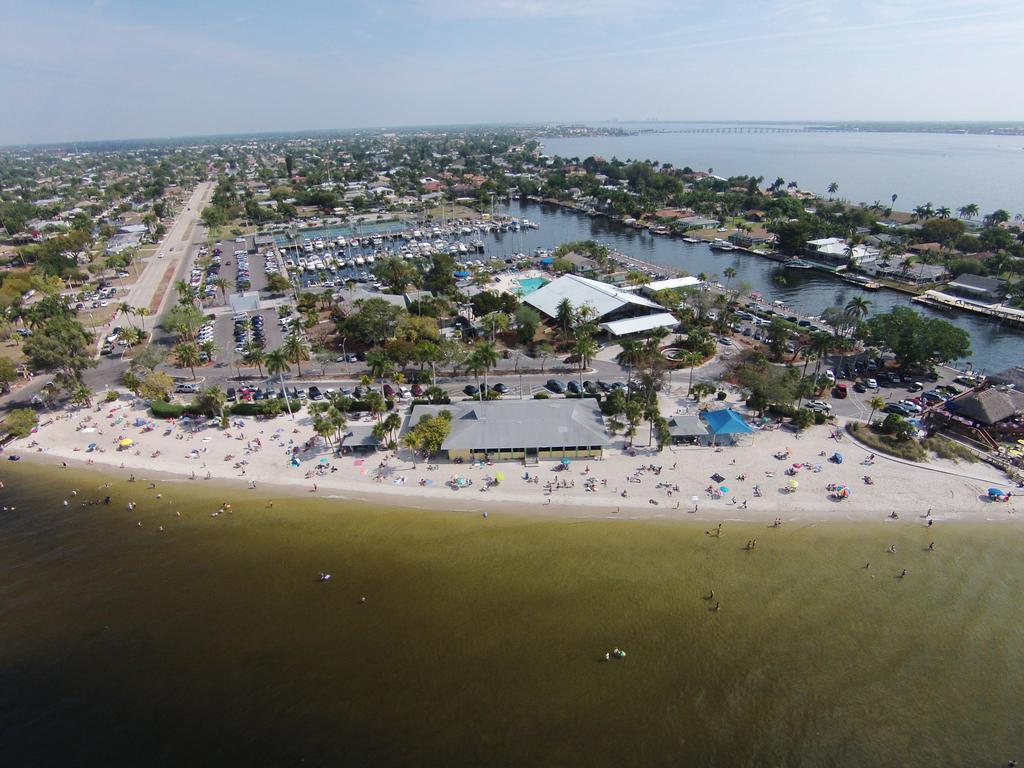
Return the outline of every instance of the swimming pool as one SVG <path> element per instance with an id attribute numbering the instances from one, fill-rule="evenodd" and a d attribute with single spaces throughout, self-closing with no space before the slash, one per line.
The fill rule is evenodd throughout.
<path id="1" fill-rule="evenodd" d="M 544 278 L 525 278 L 517 280 L 517 287 L 514 291 L 521 296 L 525 296 L 537 290 L 550 282 Z"/>

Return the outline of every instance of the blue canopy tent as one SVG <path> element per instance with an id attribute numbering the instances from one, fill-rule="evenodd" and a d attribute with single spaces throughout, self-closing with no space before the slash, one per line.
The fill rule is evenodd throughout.
<path id="1" fill-rule="evenodd" d="M 738 413 L 731 409 L 723 409 L 721 410 L 704 412 L 703 416 L 713 437 L 712 444 L 717 444 L 719 436 L 730 436 L 735 443 L 736 435 L 751 434 L 755 431 Z"/>

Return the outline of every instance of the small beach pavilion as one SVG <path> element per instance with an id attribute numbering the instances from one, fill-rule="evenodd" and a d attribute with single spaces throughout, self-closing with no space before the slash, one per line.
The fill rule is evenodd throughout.
<path id="1" fill-rule="evenodd" d="M 712 445 L 731 444 L 739 444 L 741 440 L 752 442 L 752 436 L 755 431 L 746 421 L 743 417 L 732 409 L 728 408 L 719 410 L 704 412 L 704 419 L 712 437 Z M 750 436 L 744 439 L 745 434 Z"/>

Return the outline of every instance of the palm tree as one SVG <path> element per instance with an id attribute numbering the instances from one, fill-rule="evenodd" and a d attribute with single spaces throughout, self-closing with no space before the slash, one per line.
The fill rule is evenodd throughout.
<path id="1" fill-rule="evenodd" d="M 387 409 L 387 403 L 383 394 L 375 390 L 372 390 L 365 395 L 364 401 L 376 420 L 380 422 L 380 417 Z"/>
<path id="2" fill-rule="evenodd" d="M 121 302 L 118 306 L 116 314 L 120 314 L 126 318 L 130 326 L 134 328 L 134 325 L 131 321 L 131 315 L 135 314 L 135 310 L 131 304 L 127 302 Z"/>
<path id="3" fill-rule="evenodd" d="M 385 351 L 379 348 L 374 348 L 369 351 L 366 356 L 366 360 L 368 368 L 372 376 L 378 380 L 382 394 L 383 392 L 384 378 L 391 374 L 395 368 L 395 364 Z"/>
<path id="4" fill-rule="evenodd" d="M 961 214 L 967 218 L 971 219 L 978 215 L 980 209 L 978 205 L 974 203 L 970 203 L 959 209 Z"/>
<path id="5" fill-rule="evenodd" d="M 855 323 L 861 320 L 867 316 L 871 302 L 861 296 L 853 296 L 845 306 L 846 315 Z"/>
<path id="6" fill-rule="evenodd" d="M 898 195 L 897 193 L 893 193 L 891 196 L 891 205 L 894 209 Z"/>
<path id="7" fill-rule="evenodd" d="M 208 362 L 213 362 L 215 354 L 218 350 L 216 343 L 212 339 L 208 339 L 200 343 L 199 348 L 200 352 L 206 355 Z"/>
<path id="8" fill-rule="evenodd" d="M 309 360 L 309 349 L 307 341 L 294 329 L 285 339 L 282 348 L 289 360 L 296 364 L 298 374 L 301 378 L 301 362 L 305 360 Z"/>
<path id="9" fill-rule="evenodd" d="M 263 377 L 263 365 L 267 360 L 267 356 L 262 347 L 253 339 L 246 344 L 243 354 L 243 361 L 249 366 L 253 366 L 257 367 L 261 378 Z"/>
<path id="10" fill-rule="evenodd" d="M 951 209 L 947 206 L 943 206 L 938 208 L 936 212 L 937 216 L 941 219 L 949 219 L 951 216 Z"/>
<path id="11" fill-rule="evenodd" d="M 830 201 L 833 197 L 839 190 L 839 186 L 837 182 L 833 181 L 828 186 L 827 190 L 829 194 Z"/>
<path id="12" fill-rule="evenodd" d="M 207 388 L 203 391 L 200 400 L 202 407 L 209 410 L 211 416 L 219 417 L 223 419 L 223 409 L 227 402 L 227 397 L 225 391 L 219 386 L 215 385 Z"/>
<path id="13" fill-rule="evenodd" d="M 568 336 L 575 321 L 575 312 L 570 299 L 567 297 L 561 300 L 557 306 L 556 319 L 556 323 L 564 335 Z"/>
<path id="14" fill-rule="evenodd" d="M 814 376 L 816 380 L 820 372 L 821 366 L 834 345 L 834 339 L 830 334 L 818 331 L 811 335 L 808 352 L 810 354 L 816 358 L 815 371 Z"/>
<path id="15" fill-rule="evenodd" d="M 199 362 L 199 351 L 196 345 L 190 342 L 185 342 L 177 344 L 173 349 L 172 355 L 178 367 L 188 367 L 192 374 L 192 379 L 195 380 L 196 376 L 194 368 Z"/>
<path id="16" fill-rule="evenodd" d="M 494 343 L 484 341 L 477 344 L 471 356 L 478 365 L 482 366 L 482 370 L 484 378 L 484 390 L 488 388 L 487 375 L 490 369 L 496 365 L 498 360 L 498 355 L 496 347 Z"/>
<path id="17" fill-rule="evenodd" d="M 871 408 L 871 413 L 869 417 L 869 424 L 873 421 L 873 417 L 876 411 L 885 407 L 886 401 L 881 397 L 876 395 L 869 399 L 868 404 Z"/>
<path id="18" fill-rule="evenodd" d="M 576 340 L 572 349 L 573 353 L 578 359 L 580 387 L 581 393 L 583 388 L 583 375 L 584 371 L 593 357 L 598 351 L 597 343 L 587 334 L 582 334 Z"/>
<path id="19" fill-rule="evenodd" d="M 726 290 L 728 293 L 729 286 L 731 282 L 737 275 L 737 270 L 731 266 L 727 267 L 723 270 L 723 274 L 726 279 Z"/>
<path id="20" fill-rule="evenodd" d="M 285 390 L 283 377 L 285 372 L 290 372 L 290 367 L 288 357 L 283 349 L 279 348 L 272 351 L 266 355 L 266 363 L 268 374 L 271 376 L 278 375 L 282 391 L 285 391 L 285 404 L 290 416 L 294 419 L 294 415 L 290 406 L 290 398 Z"/>
<path id="21" fill-rule="evenodd" d="M 184 280 L 177 280 L 174 286 L 179 298 L 179 304 L 194 306 L 197 298 L 197 292 L 189 283 Z"/>
<path id="22" fill-rule="evenodd" d="M 643 346 L 639 341 L 628 339 L 621 343 L 621 349 L 615 360 L 620 364 L 627 366 L 627 396 L 631 393 L 632 379 L 632 371 L 634 366 L 639 364 L 643 360 L 644 354 Z"/>
<path id="23" fill-rule="evenodd" d="M 145 333 L 144 318 L 151 314 L 147 307 L 139 307 L 134 310 L 134 314 L 141 318 L 140 324 L 142 333 Z"/>
<path id="24" fill-rule="evenodd" d="M 212 285 L 221 291 L 222 301 L 226 302 L 226 292 L 230 285 L 227 279 L 219 276 L 212 281 Z"/>
<path id="25" fill-rule="evenodd" d="M 124 348 L 121 357 L 123 360 L 124 355 L 133 347 L 142 341 L 142 333 L 138 328 L 131 327 L 123 330 L 120 335 L 120 339 L 124 344 Z"/>
<path id="26" fill-rule="evenodd" d="M 703 357 L 699 352 L 691 351 L 683 354 L 680 359 L 680 363 L 689 369 L 688 396 L 693 387 L 693 370 L 695 366 L 703 362 Z"/>

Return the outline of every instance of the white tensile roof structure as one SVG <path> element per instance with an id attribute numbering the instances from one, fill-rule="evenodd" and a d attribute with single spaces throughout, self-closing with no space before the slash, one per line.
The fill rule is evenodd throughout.
<path id="1" fill-rule="evenodd" d="M 559 304 L 567 297 L 574 309 L 587 305 L 593 309 L 598 320 L 619 310 L 628 305 L 633 305 L 639 310 L 662 310 L 661 305 L 628 291 L 622 290 L 603 282 L 568 274 L 560 277 L 524 297 L 523 301 L 552 319 L 557 316 Z"/>

